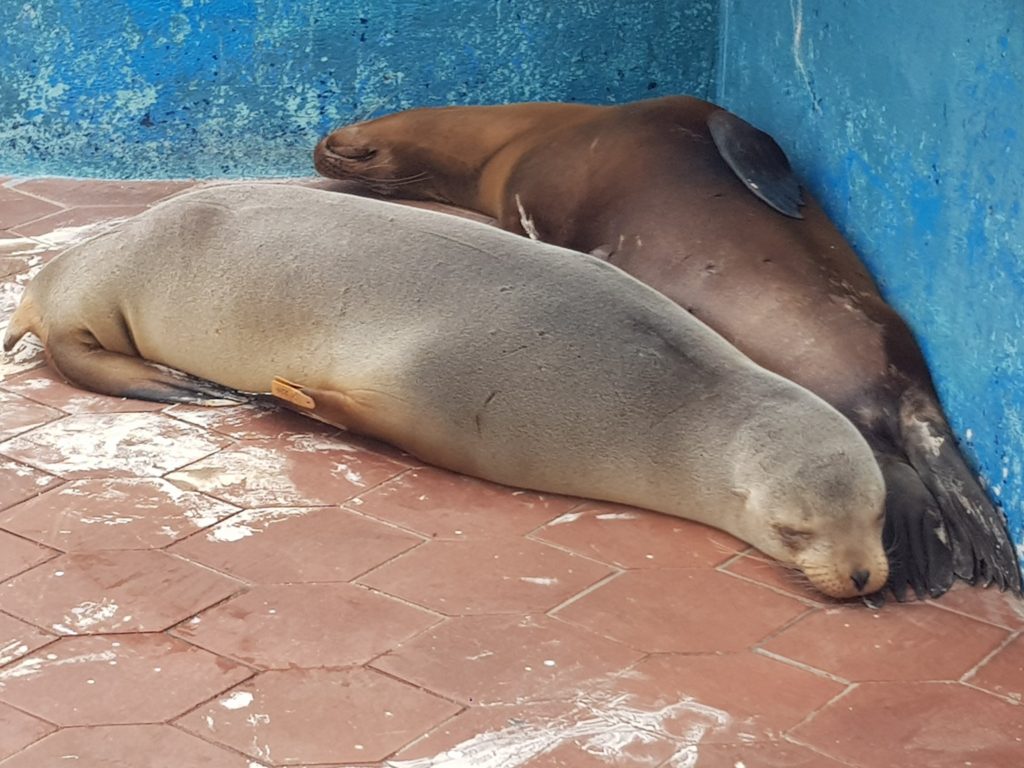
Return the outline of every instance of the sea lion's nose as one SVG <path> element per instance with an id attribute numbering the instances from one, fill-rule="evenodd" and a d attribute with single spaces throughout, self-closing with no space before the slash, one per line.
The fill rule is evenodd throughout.
<path id="1" fill-rule="evenodd" d="M 852 573 L 850 577 L 858 592 L 862 592 L 870 577 L 870 570 L 862 569 Z"/>

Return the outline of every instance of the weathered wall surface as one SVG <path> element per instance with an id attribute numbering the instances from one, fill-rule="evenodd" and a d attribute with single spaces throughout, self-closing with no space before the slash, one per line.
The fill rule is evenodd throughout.
<path id="1" fill-rule="evenodd" d="M 1017 0 L 891 0 L 867 3 L 856 0 L 722 0 L 718 99 L 777 137 L 816 194 L 855 244 L 892 302 L 909 320 L 927 354 L 941 396 L 958 436 L 1006 511 L 1020 552 L 1024 555 L 1024 222 L 1021 209 L 1024 175 L 1024 4 Z"/>
<path id="2" fill-rule="evenodd" d="M 0 12 L 0 174 L 119 177 L 270 176 L 311 174 L 310 149 L 320 135 L 339 123 L 414 106 L 530 100 L 620 101 L 678 92 L 708 94 L 716 55 L 717 0 L 623 0 L 612 4 L 598 0 L 214 0 L 4 0 Z"/>

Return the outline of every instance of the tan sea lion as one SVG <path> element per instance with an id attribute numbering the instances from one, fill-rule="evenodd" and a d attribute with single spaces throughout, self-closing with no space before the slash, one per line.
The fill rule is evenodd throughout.
<path id="1" fill-rule="evenodd" d="M 869 593 L 883 586 L 888 571 L 881 538 L 885 486 L 868 446 L 848 420 L 812 393 L 760 367 L 665 297 L 602 260 L 519 238 L 490 226 L 427 211 L 301 187 L 249 184 L 202 189 L 173 199 L 54 259 L 30 282 L 3 341 L 8 352 L 28 330 L 41 338 L 52 366 L 73 384 L 108 394 L 167 402 L 217 403 L 237 398 L 232 391 L 273 392 L 294 407 L 354 431 L 383 439 L 437 465 L 505 484 L 642 506 L 722 528 L 802 571 L 821 591 L 839 598 Z"/>
<path id="2" fill-rule="evenodd" d="M 505 229 L 565 247 L 597 254 L 667 295 L 730 340 L 755 361 L 821 395 L 856 424 L 875 451 L 888 487 L 886 545 L 891 555 L 890 587 L 901 600 L 909 583 L 918 594 L 942 595 L 954 578 L 1021 591 L 1020 572 L 1003 516 L 991 503 L 960 454 L 937 397 L 924 358 L 907 325 L 883 299 L 857 255 L 814 200 L 805 198 L 784 154 L 771 137 L 717 106 L 694 98 L 672 97 L 616 106 L 544 103 L 412 110 L 341 128 L 324 137 L 314 152 L 316 168 L 327 177 L 360 181 L 378 194 L 453 204 L 492 216 Z"/>

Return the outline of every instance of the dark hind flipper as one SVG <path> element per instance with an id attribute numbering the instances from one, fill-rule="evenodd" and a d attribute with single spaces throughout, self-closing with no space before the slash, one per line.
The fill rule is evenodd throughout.
<path id="1" fill-rule="evenodd" d="M 933 396 L 909 389 L 902 397 L 900 407 L 900 427 L 906 453 L 922 482 L 937 502 L 948 532 L 953 554 L 953 568 L 956 575 L 972 584 L 988 585 L 994 583 L 1002 590 L 1009 589 L 1020 594 L 1022 585 L 1020 567 L 1001 511 L 992 504 L 960 453 L 939 405 Z"/>
<path id="2" fill-rule="evenodd" d="M 717 110 L 708 117 L 707 122 L 712 138 L 722 157 L 734 173 L 755 195 L 780 213 L 793 218 L 803 218 L 799 208 L 804 204 L 800 186 L 783 151 L 771 136 L 757 129 L 737 116 L 725 110 Z"/>
<path id="3" fill-rule="evenodd" d="M 70 383 L 88 390 L 114 396 L 169 403 L 184 403 L 208 406 L 226 406 L 249 402 L 248 398 L 235 390 L 135 357 L 102 348 L 91 334 L 84 330 L 61 334 L 51 334 L 46 345 L 46 354 L 52 366 Z"/>
<path id="4" fill-rule="evenodd" d="M 907 587 L 911 588 L 918 598 L 939 596 L 949 589 L 954 579 L 952 552 L 948 543 L 949 537 L 936 502 L 914 469 L 901 458 L 879 454 L 878 459 L 886 484 L 886 515 L 883 540 L 889 558 L 890 572 L 887 586 L 901 603 L 906 597 Z"/>

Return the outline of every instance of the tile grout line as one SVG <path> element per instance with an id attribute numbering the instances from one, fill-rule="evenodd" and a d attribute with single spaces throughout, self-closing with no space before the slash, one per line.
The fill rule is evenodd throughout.
<path id="1" fill-rule="evenodd" d="M 848 684 L 846 688 L 827 701 L 816 709 L 809 713 L 801 720 L 784 731 L 783 734 L 787 740 L 791 740 L 801 746 L 809 746 L 792 735 L 792 731 L 809 724 L 822 712 L 831 707 L 842 699 L 850 694 L 860 686 L 860 683 L 853 682 Z M 826 752 L 827 756 L 832 757 L 833 756 Z"/>
<path id="2" fill-rule="evenodd" d="M 931 605 L 944 611 L 1012 632 L 1020 631 L 1024 631 L 1024 612 L 1020 615 L 1021 626 L 1017 627 L 1010 626 L 985 618 L 967 612 L 958 608 L 946 605 L 941 600 L 941 595 L 940 598 L 931 598 L 921 601 L 917 601 L 924 604 Z M 1024 599 L 1019 596 L 1015 596 L 1011 594 L 1011 599 L 1017 600 L 1018 598 L 1024 605 Z M 976 586 L 969 589 L 978 589 Z"/>
<path id="3" fill-rule="evenodd" d="M 755 646 L 751 650 L 753 653 L 761 656 L 809 673 L 821 678 L 830 680 L 837 683 L 848 686 L 856 683 L 824 670 L 819 669 L 810 665 Z"/>
<path id="4" fill-rule="evenodd" d="M 826 608 L 832 605 L 842 605 L 842 603 L 820 603 L 813 598 L 791 592 L 775 585 L 765 583 L 747 575 L 734 572 L 727 567 L 742 558 L 746 557 L 746 553 L 741 553 L 727 563 L 723 563 L 713 569 L 729 576 L 771 591 L 779 595 L 791 598 L 800 602 L 809 608 L 816 609 Z"/>
<path id="5" fill-rule="evenodd" d="M 577 601 L 585 597 L 609 583 L 620 576 L 625 572 L 621 569 L 615 568 L 612 572 L 548 610 L 542 613 L 551 618 L 559 618 L 556 614 Z M 566 622 L 572 624 L 573 622 Z"/>

